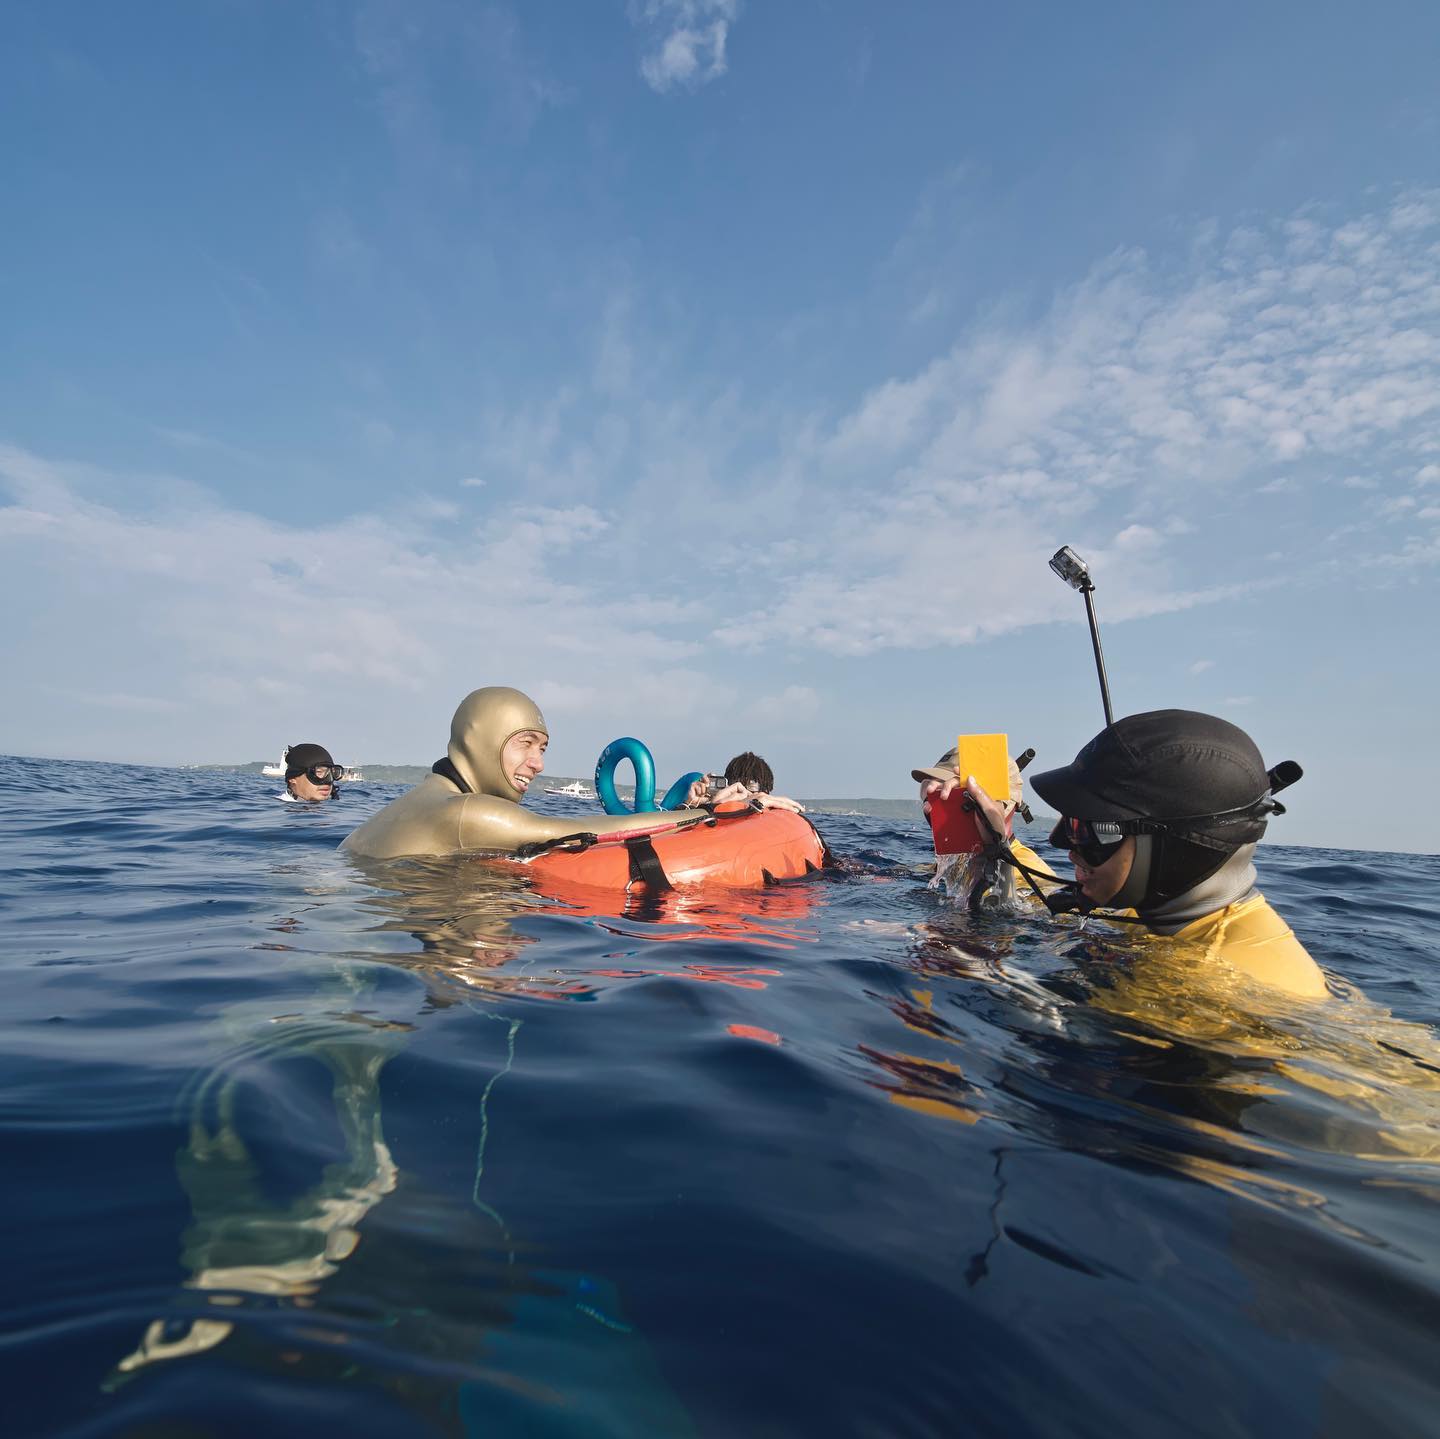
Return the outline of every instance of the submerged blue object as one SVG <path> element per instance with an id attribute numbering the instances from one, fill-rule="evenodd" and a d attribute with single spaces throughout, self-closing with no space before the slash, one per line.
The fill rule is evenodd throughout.
<path id="1" fill-rule="evenodd" d="M 690 772 L 680 778 L 668 789 L 659 805 L 655 801 L 656 778 L 653 757 L 647 746 L 635 737 L 620 737 L 607 745 L 598 759 L 594 779 L 596 792 L 606 813 L 613 815 L 671 810 L 683 807 L 692 782 L 704 776 L 699 772 Z M 635 795 L 633 806 L 627 806 L 616 791 L 614 775 L 619 764 L 628 759 L 633 766 Z"/>

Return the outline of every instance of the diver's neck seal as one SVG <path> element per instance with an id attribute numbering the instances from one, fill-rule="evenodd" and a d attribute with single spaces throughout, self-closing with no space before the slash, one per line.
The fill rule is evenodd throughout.
<path id="1" fill-rule="evenodd" d="M 431 772 L 448 780 L 455 785 L 463 794 L 470 794 L 475 792 L 462 776 L 450 758 L 446 756 L 435 762 L 431 768 Z"/>

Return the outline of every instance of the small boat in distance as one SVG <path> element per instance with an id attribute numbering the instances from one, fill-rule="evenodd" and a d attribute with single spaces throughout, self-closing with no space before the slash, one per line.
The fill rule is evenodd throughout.
<path id="1" fill-rule="evenodd" d="M 342 782 L 348 783 L 363 782 L 365 778 L 360 768 L 355 766 L 343 766 L 340 778 Z"/>
<path id="2" fill-rule="evenodd" d="M 550 786 L 546 792 L 584 799 L 592 799 L 596 798 L 595 791 L 577 778 L 564 786 Z"/>
<path id="3" fill-rule="evenodd" d="M 261 774 L 265 777 L 284 777 L 286 773 L 285 755 L 289 750 L 283 751 L 280 761 L 275 764 L 268 764 L 262 767 Z"/>

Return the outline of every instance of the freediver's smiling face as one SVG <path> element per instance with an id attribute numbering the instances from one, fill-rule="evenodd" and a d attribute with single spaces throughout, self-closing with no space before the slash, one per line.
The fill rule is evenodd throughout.
<path id="1" fill-rule="evenodd" d="M 501 752 L 501 768 L 506 779 L 523 795 L 527 791 L 532 779 L 543 771 L 545 753 L 548 746 L 548 736 L 542 732 L 533 730 L 522 730 L 511 736 L 506 742 Z"/>
<path id="2" fill-rule="evenodd" d="M 1075 871 L 1076 881 L 1083 895 L 1094 904 L 1105 905 L 1118 894 L 1129 876 L 1135 855 L 1135 838 L 1126 836 L 1115 851 L 1100 865 L 1093 867 L 1086 864 L 1078 850 L 1071 849 L 1069 857 Z"/>

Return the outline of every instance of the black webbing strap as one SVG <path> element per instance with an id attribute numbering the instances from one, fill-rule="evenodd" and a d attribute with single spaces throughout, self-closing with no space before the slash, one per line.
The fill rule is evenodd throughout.
<path id="1" fill-rule="evenodd" d="M 1055 876 L 1038 871 L 1020 861 L 1012 852 L 1009 837 L 997 835 L 982 812 L 976 809 L 976 818 L 992 837 L 982 850 L 987 859 L 1003 862 L 1015 870 L 1025 879 L 1036 898 L 1052 916 L 1078 912 L 1083 917 L 1094 917 L 1114 923 L 1146 924 L 1141 917 L 1105 910 L 1087 899 L 1076 882 L 1062 883 L 1048 892 L 1042 890 L 1037 880 L 1055 880 Z M 982 889 L 972 899 L 972 910 L 976 907 L 976 897 L 984 894 Z"/>
<path id="2" fill-rule="evenodd" d="M 514 852 L 515 858 L 524 861 L 557 851 L 582 852 L 598 843 L 599 835 L 593 832 L 579 832 L 552 839 L 528 842 L 517 847 Z"/>
<path id="3" fill-rule="evenodd" d="M 667 891 L 673 888 L 667 877 L 656 853 L 653 842 L 649 836 L 638 836 L 625 840 L 625 846 L 629 859 L 629 878 L 631 883 L 640 881 L 651 891 Z"/>

